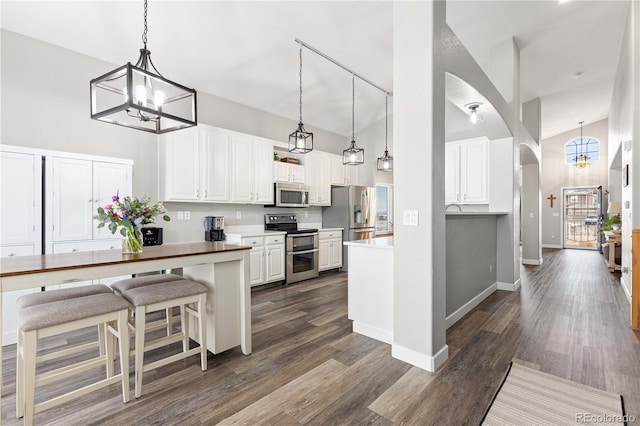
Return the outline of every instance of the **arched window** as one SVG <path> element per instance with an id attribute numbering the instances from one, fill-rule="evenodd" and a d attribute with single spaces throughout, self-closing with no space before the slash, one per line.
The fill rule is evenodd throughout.
<path id="1" fill-rule="evenodd" d="M 585 136 L 576 138 L 568 142 L 565 147 L 565 160 L 566 164 L 573 165 L 581 168 L 592 162 L 599 160 L 599 141 L 594 138 Z"/>

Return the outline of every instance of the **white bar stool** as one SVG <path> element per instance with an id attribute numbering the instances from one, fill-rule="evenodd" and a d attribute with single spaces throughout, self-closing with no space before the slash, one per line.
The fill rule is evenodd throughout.
<path id="1" fill-rule="evenodd" d="M 135 335 L 135 398 L 141 397 L 142 379 L 143 373 L 184 358 L 200 353 L 202 371 L 206 371 L 207 367 L 206 318 L 206 296 L 207 288 L 199 283 L 169 274 L 133 278 L 113 283 L 111 287 L 134 307 L 134 325 L 130 326 Z M 156 339 L 145 343 L 145 335 L 151 329 L 146 326 L 146 314 L 163 310 L 171 311 L 174 307 L 180 307 L 181 331 L 175 334 L 172 330 L 170 320 L 167 327 L 167 336 Z M 183 352 L 144 365 L 144 353 L 179 341 L 183 343 Z M 189 315 L 194 316 L 198 322 L 198 339 L 201 347 L 189 349 Z M 162 277 L 170 279 L 166 281 L 161 281 Z"/>
<path id="2" fill-rule="evenodd" d="M 24 417 L 24 425 L 31 425 L 35 414 L 91 392 L 118 382 L 122 384 L 123 402 L 128 402 L 130 398 L 129 387 L 129 343 L 127 321 L 129 305 L 126 301 L 112 293 L 108 286 L 101 285 L 88 286 L 42 292 L 23 296 L 17 300 L 18 314 L 17 369 L 16 386 L 16 417 Z M 77 374 L 102 365 L 106 366 L 106 378 L 89 385 L 39 403 L 35 405 L 35 392 L 36 388 Z M 38 339 L 88 327 L 99 326 L 99 341 L 60 350 L 40 356 L 36 356 Z M 90 349 L 100 346 L 99 356 L 36 375 L 36 364 Z M 121 370 L 118 376 L 114 374 L 115 361 L 114 357 L 116 337 L 119 343 Z"/>

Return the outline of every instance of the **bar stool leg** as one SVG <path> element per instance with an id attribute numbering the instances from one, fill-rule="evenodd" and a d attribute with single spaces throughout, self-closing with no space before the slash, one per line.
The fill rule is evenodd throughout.
<path id="1" fill-rule="evenodd" d="M 24 416 L 24 377 L 23 340 L 23 335 L 22 331 L 18 330 L 17 335 L 17 352 L 16 356 L 17 360 L 16 370 L 16 417 L 20 418 Z"/>
<path id="2" fill-rule="evenodd" d="M 98 327 L 102 332 L 106 341 L 106 350 L 104 355 L 106 360 L 106 372 L 107 378 L 113 377 L 115 373 L 115 336 L 106 328 L 107 324 L 100 324 Z"/>
<path id="3" fill-rule="evenodd" d="M 129 341 L 128 314 L 128 310 L 126 311 L 120 311 L 118 318 L 117 325 L 119 348 L 120 364 L 121 370 L 123 397 L 123 402 L 127 403 L 130 399 L 129 365 L 129 345 Z"/>
<path id="4" fill-rule="evenodd" d="M 143 366 L 145 339 L 145 324 L 146 306 L 142 306 L 136 307 L 135 320 L 135 398 L 139 398 L 141 395 L 142 380 L 143 372 Z"/>
<path id="5" fill-rule="evenodd" d="M 108 341 L 107 343 L 106 340 L 108 337 L 108 333 L 105 334 L 105 324 L 99 324 L 98 327 L 98 336 L 99 352 L 100 356 L 104 356 L 105 354 L 105 345 L 109 346 L 108 345 Z"/>
<path id="6" fill-rule="evenodd" d="M 181 331 L 183 335 L 183 352 L 189 351 L 189 315 L 185 305 L 180 305 L 180 311 Z"/>
<path id="7" fill-rule="evenodd" d="M 24 333 L 23 338 L 23 354 L 24 372 L 23 376 L 24 384 L 24 391 L 23 395 L 24 399 L 24 425 L 33 425 L 35 399 L 35 384 L 36 362 L 37 338 L 37 331 L 29 331 Z"/>
<path id="8" fill-rule="evenodd" d="M 171 336 L 172 332 L 173 316 L 173 308 L 171 307 L 166 309 L 167 330 L 167 336 Z"/>
<path id="9" fill-rule="evenodd" d="M 201 367 L 202 371 L 207 371 L 207 341 L 206 318 L 206 293 L 202 293 L 204 294 L 200 294 L 197 306 L 199 316 L 198 321 L 200 342 L 201 348 Z"/>

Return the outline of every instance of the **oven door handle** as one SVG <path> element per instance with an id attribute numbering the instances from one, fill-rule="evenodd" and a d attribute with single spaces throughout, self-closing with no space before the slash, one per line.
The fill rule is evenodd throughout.
<path id="1" fill-rule="evenodd" d="M 319 249 L 315 249 L 303 251 L 298 251 L 288 252 L 287 255 L 290 256 L 302 254 L 306 254 L 316 252 L 318 252 Z"/>
<path id="2" fill-rule="evenodd" d="M 318 232 L 314 232 L 312 233 L 293 234 L 291 234 L 286 237 L 293 239 L 297 238 L 298 237 L 303 237 L 314 236 L 318 235 Z"/>

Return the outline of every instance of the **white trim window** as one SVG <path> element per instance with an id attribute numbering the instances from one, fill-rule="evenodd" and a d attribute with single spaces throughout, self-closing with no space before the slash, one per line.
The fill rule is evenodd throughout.
<path id="1" fill-rule="evenodd" d="M 586 136 L 581 138 L 580 137 L 570 140 L 565 146 L 565 163 L 569 165 L 576 165 L 579 161 L 581 155 L 586 157 L 586 161 L 590 163 L 599 161 L 599 153 L 600 143 L 597 139 Z"/>
<path id="2" fill-rule="evenodd" d="M 376 232 L 378 233 L 393 232 L 393 187 L 391 184 L 377 183 L 375 189 L 376 187 Z"/>

